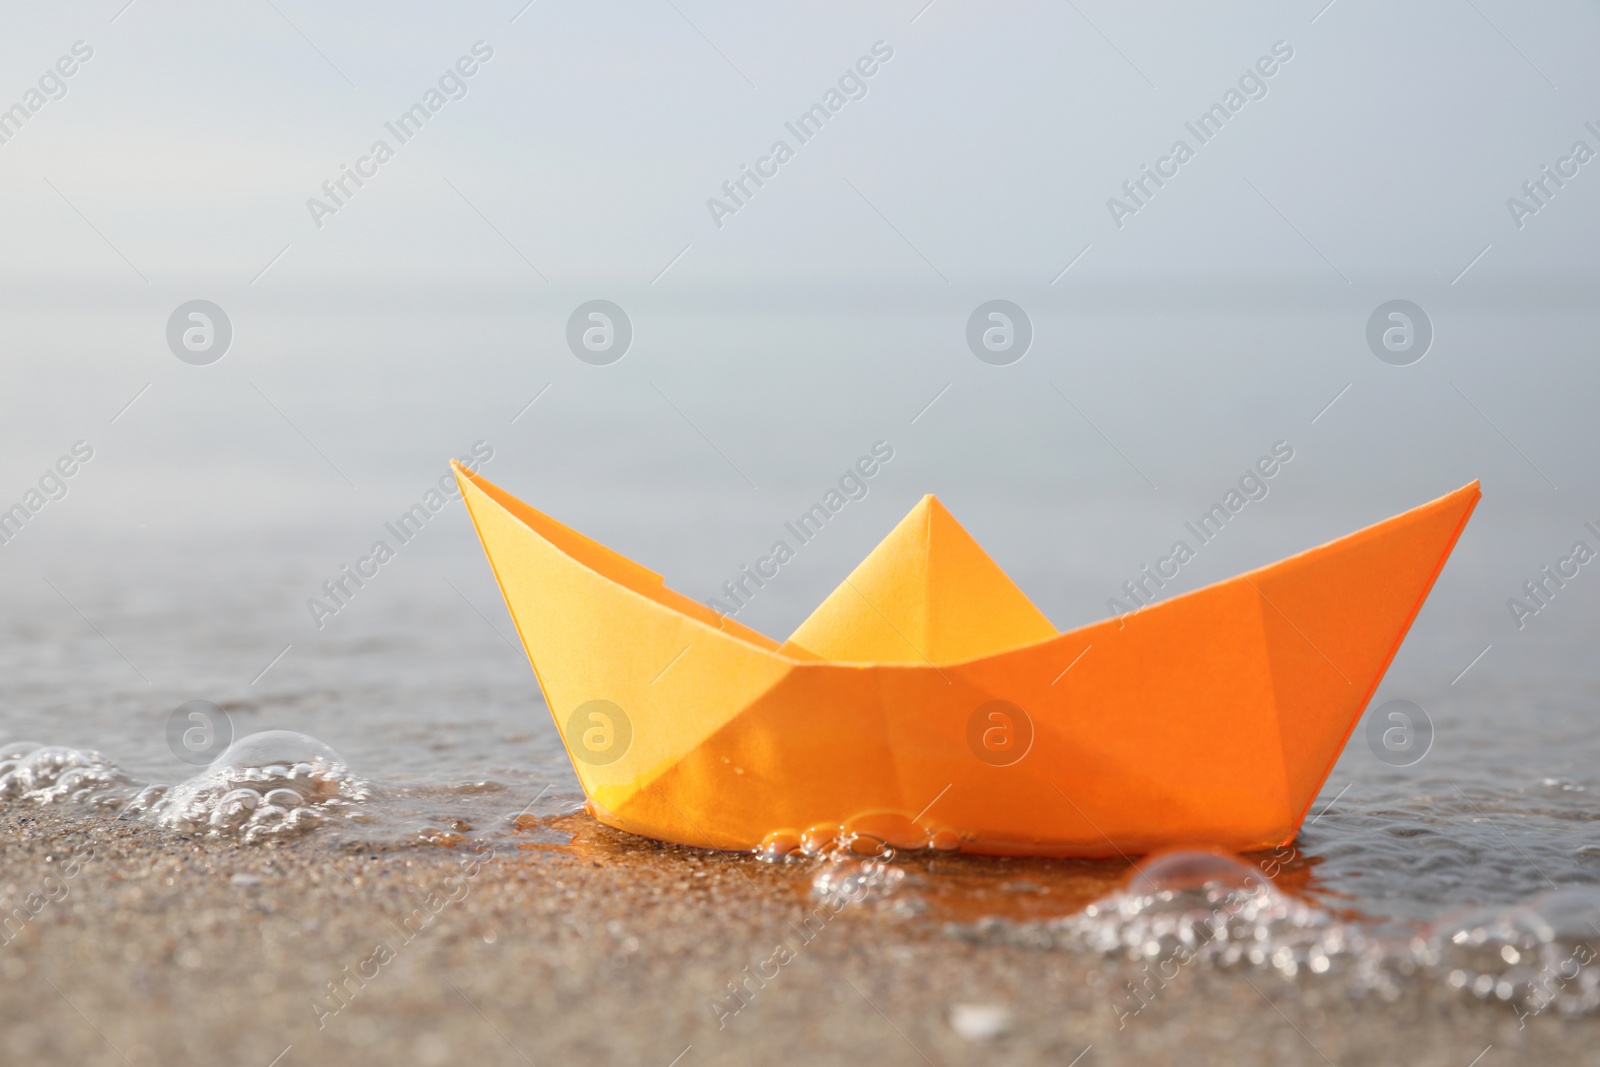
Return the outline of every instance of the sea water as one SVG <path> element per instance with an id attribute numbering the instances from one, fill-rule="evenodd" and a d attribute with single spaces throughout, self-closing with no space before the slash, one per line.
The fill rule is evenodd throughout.
<path id="1" fill-rule="evenodd" d="M 1275 852 L 1234 857 L 1198 847 L 1129 861 L 991 860 L 934 848 L 910 852 L 867 840 L 775 841 L 764 856 L 809 883 L 812 900 L 866 905 L 953 943 L 1017 945 L 1078 960 L 1121 1020 L 1138 1016 L 1186 971 L 1239 968 L 1382 1000 L 1423 984 L 1517 1019 L 1600 1011 L 1600 829 L 1600 777 L 1586 747 L 1599 675 L 1585 643 L 1597 613 L 1578 588 L 1541 618 L 1541 641 L 1493 625 L 1499 590 L 1462 572 L 1517 527 L 1491 522 L 1478 542 L 1469 540 L 1368 713 L 1404 696 L 1427 717 L 1425 746 L 1396 753 L 1364 722 L 1356 729 L 1296 840 Z M 556 818 L 581 818 L 582 795 L 464 518 L 456 514 L 431 553 L 414 553 L 364 614 L 353 611 L 328 633 L 300 627 L 294 607 L 315 571 L 317 548 L 288 541 L 246 553 L 199 549 L 176 560 L 153 546 L 135 572 L 109 565 L 108 556 L 76 555 L 77 568 L 5 574 L 0 803 L 145 822 L 173 844 L 201 836 L 245 849 L 362 843 L 404 848 L 509 840 Z M 208 701 L 217 749 L 202 760 L 172 741 L 174 716 L 195 699 Z M 1313 522 L 1300 514 L 1280 531 L 1285 541 Z"/>

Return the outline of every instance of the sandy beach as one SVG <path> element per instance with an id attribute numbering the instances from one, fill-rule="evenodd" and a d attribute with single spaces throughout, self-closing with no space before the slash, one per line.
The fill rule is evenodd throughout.
<path id="1" fill-rule="evenodd" d="M 1469 1064 L 1488 1047 L 1545 1062 L 1579 1062 L 1600 1024 L 1533 1017 L 1521 1029 L 1512 1010 L 1493 1011 L 1437 984 L 1410 984 L 1384 1014 L 1409 1026 L 1363 1027 L 1363 1002 L 1313 982 L 1287 983 L 1271 971 L 1196 969 L 1165 986 L 1137 1018 L 1118 1016 L 1105 992 L 1120 963 L 951 936 L 964 911 L 1026 916 L 1069 912 L 1121 879 L 1116 865 L 944 859 L 943 894 L 849 902 L 833 913 L 810 894 L 814 864 L 784 864 L 657 845 L 604 828 L 581 813 L 533 821 L 494 840 L 355 851 L 317 840 L 254 848 L 199 839 L 176 842 L 143 825 L 12 805 L 0 814 L 6 914 L 43 902 L 0 951 L 0 1047 L 9 1063 L 151 1064 L 221 1062 L 250 1064 L 669 1063 L 994 1063 Z"/>

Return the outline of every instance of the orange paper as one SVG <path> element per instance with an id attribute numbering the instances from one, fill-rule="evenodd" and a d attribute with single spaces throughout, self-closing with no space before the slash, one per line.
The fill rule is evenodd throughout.
<path id="1" fill-rule="evenodd" d="M 456 464 L 456 478 L 594 816 L 611 826 L 666 841 L 719 849 L 783 851 L 801 841 L 866 835 L 898 847 L 934 847 L 1000 855 L 1131 856 L 1174 844 L 1208 843 L 1239 851 L 1276 847 L 1293 838 L 1481 496 L 1476 482 L 1427 504 L 1286 560 L 1107 621 L 1059 633 L 938 501 L 926 496 L 782 645 L 664 586 L 663 577 L 568 528 Z"/>

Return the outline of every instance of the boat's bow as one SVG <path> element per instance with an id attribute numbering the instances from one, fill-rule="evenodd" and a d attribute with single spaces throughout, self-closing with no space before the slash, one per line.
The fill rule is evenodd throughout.
<path id="1" fill-rule="evenodd" d="M 550 518 L 457 464 L 457 481 L 544 696 L 587 796 L 604 811 L 621 807 L 782 678 L 791 662 L 772 653 L 776 642 L 665 587 L 662 577 Z"/>
<path id="2" fill-rule="evenodd" d="M 1240 578 L 1256 591 L 1278 717 L 1290 809 L 1297 829 L 1378 686 L 1444 566 L 1481 495 L 1477 481 L 1432 502 Z"/>

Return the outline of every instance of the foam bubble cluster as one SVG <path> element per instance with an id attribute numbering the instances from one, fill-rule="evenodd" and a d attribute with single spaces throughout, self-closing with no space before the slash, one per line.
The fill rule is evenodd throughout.
<path id="1" fill-rule="evenodd" d="M 1397 997 L 1410 982 L 1439 982 L 1484 1000 L 1505 1002 L 1523 1019 L 1549 1010 L 1568 1015 L 1600 1013 L 1600 949 L 1600 903 L 1600 888 L 1556 890 L 1511 907 L 1487 908 L 1407 935 L 1386 936 L 1361 923 L 1342 920 L 1308 902 L 1279 891 L 1256 868 L 1223 853 L 1183 849 L 1144 860 L 1123 889 L 1066 918 L 1017 924 L 993 917 L 949 931 L 968 940 L 1009 943 L 1041 949 L 1072 948 L 1126 961 L 1130 972 L 1122 976 L 1130 1011 L 1191 966 L 1274 969 L 1287 979 L 1343 981 L 1352 993 Z"/>
<path id="2" fill-rule="evenodd" d="M 887 851 L 877 858 L 860 858 L 840 853 L 829 859 L 812 880 L 812 895 L 824 903 L 837 903 L 835 907 L 842 907 L 844 903 L 861 903 L 890 896 L 906 878 L 906 870 L 892 865 L 893 851 Z"/>
<path id="3" fill-rule="evenodd" d="M 360 805 L 372 795 L 368 784 L 354 776 L 332 748 L 302 733 L 278 730 L 253 734 L 234 743 L 206 770 L 148 804 L 163 827 L 214 837 L 235 837 L 248 843 L 300 835 L 334 818 L 358 820 L 364 816 Z"/>
<path id="4" fill-rule="evenodd" d="M 1339 921 L 1321 909 L 1277 890 L 1259 870 L 1225 854 L 1185 850 L 1154 857 L 1139 868 L 1124 890 L 1090 905 L 1081 913 L 1053 923 L 1052 936 L 1107 954 L 1118 954 L 1171 971 L 1197 962 L 1227 967 L 1242 964 L 1274 969 L 1289 979 L 1302 973 L 1325 974 L 1341 963 L 1361 963 L 1373 945 L 1358 927 Z"/>
<path id="5" fill-rule="evenodd" d="M 892 858 L 895 853 L 920 851 L 949 852 L 959 851 L 961 839 L 954 831 L 936 826 L 919 824 L 900 813 L 873 812 L 853 817 L 842 824 L 826 823 L 815 825 L 804 831 L 778 830 L 767 834 L 754 854 L 764 862 L 780 863 L 847 853 L 859 856 Z"/>
<path id="6" fill-rule="evenodd" d="M 1123 890 L 1093 903 L 1075 915 L 1044 922 L 1017 924 L 993 918 L 951 931 L 968 939 L 1005 941 L 1041 948 L 1074 947 L 1148 963 L 1169 971 L 1199 962 L 1227 966 L 1243 963 L 1272 968 L 1291 978 L 1302 972 L 1327 973 L 1335 960 L 1358 954 L 1366 942 L 1359 932 L 1318 908 L 1276 890 L 1260 871 L 1228 855 L 1208 851 L 1182 850 L 1143 860 Z"/>
<path id="7" fill-rule="evenodd" d="M 32 742 L 11 742 L 0 747 L 0 800 L 21 800 L 41 804 L 69 801 L 101 807 L 120 803 L 130 781 L 115 765 L 100 753 Z"/>
<path id="8" fill-rule="evenodd" d="M 1441 925 L 1423 948 L 1426 965 L 1442 974 L 1448 983 L 1479 998 L 1507 1002 L 1523 1017 L 1552 1009 L 1564 1015 L 1593 1014 L 1600 1009 L 1600 955 L 1594 946 L 1600 944 L 1600 890 L 1585 887 L 1552 891 L 1508 909 L 1488 910 Z"/>
<path id="9" fill-rule="evenodd" d="M 213 837 L 235 838 L 248 844 L 297 836 L 333 819 L 364 820 L 371 786 L 354 775 L 331 748 L 306 734 L 279 730 L 252 734 L 234 743 L 209 768 L 175 787 L 157 784 L 141 787 L 101 753 L 28 742 L 0 744 L 0 802 L 14 800 L 44 804 L 71 802 L 151 820 L 163 828 Z"/>

